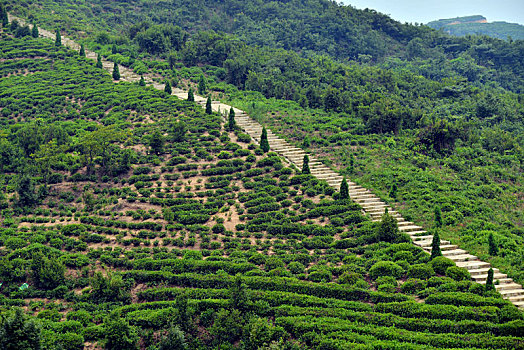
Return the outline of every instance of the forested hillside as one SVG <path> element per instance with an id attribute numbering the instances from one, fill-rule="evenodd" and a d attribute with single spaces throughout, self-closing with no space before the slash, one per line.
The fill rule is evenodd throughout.
<path id="1" fill-rule="evenodd" d="M 483 38 L 449 38 L 425 27 L 398 24 L 385 16 L 323 1 L 180 2 L 176 1 L 79 2 L 75 1 L 6 2 L 0 9 L 0 223 L 0 349 L 328 349 L 431 349 L 448 348 L 523 349 L 524 314 L 500 295 L 502 274 L 487 271 L 487 284 L 473 283 L 470 272 L 413 244 L 387 212 L 377 223 L 349 198 L 348 189 L 332 187 L 256 142 L 236 125 L 232 113 L 227 121 L 210 107 L 212 98 L 231 103 L 292 143 L 311 152 L 350 179 L 369 188 L 409 220 L 490 262 L 517 282 L 524 283 L 524 142 L 522 76 L 514 57 L 523 43 Z M 340 54 L 333 28 L 352 31 L 367 44 L 374 36 L 385 51 L 358 55 Z M 177 86 L 210 98 L 206 108 L 170 95 Z M 147 78 L 133 83 L 121 81 L 118 63 Z M 78 52 L 63 47 L 60 36 L 69 33 L 83 44 Z M 31 26 L 7 20 L 5 8 L 26 17 Z M 442 51 L 439 40 L 450 40 L 461 47 L 453 53 Z M 38 28 L 57 30 L 55 41 L 39 38 Z M 311 35 L 311 46 L 295 46 L 302 36 Z M 471 56 L 479 47 L 492 52 L 487 56 Z M 97 52 L 98 62 L 85 57 L 86 49 Z M 400 34 L 376 23 L 390 23 Z M 415 46 L 414 57 L 405 56 Z"/>
<path id="2" fill-rule="evenodd" d="M 460 38 L 442 34 L 425 26 L 402 24 L 373 10 L 362 11 L 327 0 L 262 1 L 258 0 L 239 1 L 185 0 L 166 1 L 152 0 L 115 1 L 97 0 L 87 3 L 67 0 L 55 1 L 41 0 L 28 2 L 23 1 L 7 2 L 7 8 L 27 18 L 33 16 L 37 22 L 48 27 L 58 27 L 75 36 L 111 32 L 119 43 L 123 43 L 139 31 L 134 25 L 147 30 L 151 25 L 176 25 L 194 34 L 204 30 L 234 34 L 236 38 L 248 44 L 295 51 L 306 57 L 319 54 L 326 54 L 340 61 L 354 61 L 364 63 L 382 63 L 391 68 L 411 71 L 433 79 L 460 76 L 476 83 L 496 82 L 505 88 L 515 91 L 523 91 L 522 81 L 517 78 L 523 75 L 524 41 L 519 40 L 511 42 L 485 37 Z M 157 43 L 164 42 L 152 28 L 144 36 L 154 36 Z M 223 54 L 229 54 L 228 47 L 222 47 Z"/>

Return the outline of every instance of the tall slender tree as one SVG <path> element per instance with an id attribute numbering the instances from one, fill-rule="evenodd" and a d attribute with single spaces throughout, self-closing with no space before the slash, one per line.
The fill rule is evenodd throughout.
<path id="1" fill-rule="evenodd" d="M 212 114 L 212 101 L 210 96 L 208 96 L 206 103 L 206 108 L 205 110 L 206 114 Z"/>
<path id="2" fill-rule="evenodd" d="M 112 53 L 113 55 L 118 53 L 117 47 L 116 44 L 113 44 L 112 49 Z"/>
<path id="3" fill-rule="evenodd" d="M 81 44 L 79 52 L 79 56 L 81 57 L 85 57 L 86 55 L 85 48 L 83 44 Z"/>
<path id="4" fill-rule="evenodd" d="M 309 157 L 306 153 L 306 155 L 304 155 L 302 169 L 302 174 L 310 174 L 311 172 L 309 166 Z"/>
<path id="5" fill-rule="evenodd" d="M 498 254 L 498 247 L 495 241 L 493 234 L 490 231 L 488 238 L 488 251 L 491 256 L 497 256 Z"/>
<path id="6" fill-rule="evenodd" d="M 33 25 L 32 29 L 31 34 L 33 38 L 38 38 L 39 36 L 39 31 L 37 26 L 34 22 Z"/>
<path id="7" fill-rule="evenodd" d="M 61 46 L 62 42 L 61 41 L 61 34 L 59 29 L 56 30 L 55 46 Z"/>
<path id="8" fill-rule="evenodd" d="M 231 132 L 232 131 L 236 128 L 235 116 L 235 112 L 233 107 L 231 107 L 229 112 L 228 121 L 228 128 Z"/>
<path id="9" fill-rule="evenodd" d="M 172 90 L 171 85 L 169 81 L 170 80 L 166 80 L 164 91 L 166 94 L 170 95 L 172 94 Z"/>
<path id="10" fill-rule="evenodd" d="M 344 177 L 340 186 L 340 199 L 349 199 L 349 191 L 348 184 L 345 177 Z"/>
<path id="11" fill-rule="evenodd" d="M 189 101 L 193 101 L 193 102 L 195 101 L 193 89 L 191 88 L 189 88 L 188 92 L 188 96 L 187 100 Z"/>
<path id="12" fill-rule="evenodd" d="M 119 67 L 117 63 L 115 61 L 112 74 L 113 80 L 120 80 L 120 76 Z"/>
<path id="13" fill-rule="evenodd" d="M 437 205 L 434 209 L 434 215 L 435 223 L 435 227 L 438 228 L 442 227 L 443 222 L 442 221 L 442 216 L 440 208 Z"/>
<path id="14" fill-rule="evenodd" d="M 267 131 L 265 127 L 263 127 L 261 135 L 260 144 L 260 148 L 264 151 L 262 152 L 266 153 L 269 151 L 270 147 L 267 134 Z"/>
<path id="15" fill-rule="evenodd" d="M 207 89 L 206 82 L 205 78 L 203 74 L 201 74 L 200 77 L 198 87 L 198 93 L 201 95 L 205 94 Z"/>
<path id="16" fill-rule="evenodd" d="M 139 86 L 146 86 L 146 84 L 143 76 L 142 75 L 139 82 Z"/>
<path id="17" fill-rule="evenodd" d="M 440 239 L 438 229 L 436 229 L 434 235 L 433 234 L 432 247 L 430 259 L 431 260 L 439 256 L 442 256 L 442 253 L 440 247 Z"/>
<path id="18" fill-rule="evenodd" d="M 97 56 L 97 60 L 96 67 L 102 69 L 103 67 L 102 61 L 102 57 L 100 53 Z"/>
<path id="19" fill-rule="evenodd" d="M 487 274 L 487 278 L 485 286 L 485 290 L 487 291 L 491 291 L 495 290 L 494 281 L 494 272 L 492 268 L 490 267 Z"/>

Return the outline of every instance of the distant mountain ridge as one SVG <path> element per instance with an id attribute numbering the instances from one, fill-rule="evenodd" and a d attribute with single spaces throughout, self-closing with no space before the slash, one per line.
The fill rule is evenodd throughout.
<path id="1" fill-rule="evenodd" d="M 516 23 L 510 23 L 502 21 L 488 22 L 485 16 L 479 15 L 474 15 L 447 19 L 441 19 L 427 23 L 427 26 L 438 30 L 442 29 L 446 33 L 457 36 L 474 35 L 474 34 L 485 35 L 495 38 L 506 40 L 510 38 L 514 40 L 524 40 L 524 26 Z"/>

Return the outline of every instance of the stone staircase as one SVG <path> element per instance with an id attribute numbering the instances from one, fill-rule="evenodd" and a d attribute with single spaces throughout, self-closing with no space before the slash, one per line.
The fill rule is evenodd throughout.
<path id="1" fill-rule="evenodd" d="M 372 221 L 380 221 L 387 208 L 389 214 L 396 218 L 400 231 L 409 235 L 412 239 L 414 244 L 423 248 L 426 252 L 430 253 L 433 236 L 428 234 L 423 228 L 405 219 L 397 212 L 370 191 L 348 180 L 350 198 L 361 206 Z M 442 255 L 455 262 L 457 266 L 465 268 L 470 272 L 473 280 L 485 285 L 490 264 L 482 261 L 477 257 L 470 254 L 445 240 L 441 240 Z M 524 289 L 494 267 L 494 281 L 498 281 L 495 287 L 502 297 L 510 301 L 520 309 L 524 311 Z M 303 158 L 307 153 L 303 150 L 290 144 L 267 129 L 270 148 L 299 168 L 302 168 Z M 339 190 L 343 177 L 325 165 L 312 155 L 308 155 L 311 174 L 317 178 L 325 181 L 336 190 Z M 234 107 L 236 124 L 258 143 L 262 132 L 262 126 L 243 111 Z M 120 66 L 121 81 L 136 82 L 140 80 L 140 76 L 124 66 Z M 231 106 L 217 101 L 212 101 L 212 110 L 225 116 L 225 112 L 229 112 Z M 62 44 L 75 50 L 79 50 L 80 45 L 66 37 L 62 37 Z M 181 99 L 187 99 L 188 92 L 174 87 L 172 94 Z M 150 77 L 144 75 L 145 81 L 156 89 L 164 90 L 164 85 L 153 81 Z M 39 28 L 40 36 L 55 40 L 55 33 Z M 201 96 L 195 95 L 195 102 L 205 107 L 207 99 Z M 103 60 L 103 68 L 112 73 L 113 62 Z M 96 60 L 96 53 L 86 50 L 86 57 Z M 9 16 L 10 21 L 15 18 L 23 25 L 25 21 L 19 17 Z"/>

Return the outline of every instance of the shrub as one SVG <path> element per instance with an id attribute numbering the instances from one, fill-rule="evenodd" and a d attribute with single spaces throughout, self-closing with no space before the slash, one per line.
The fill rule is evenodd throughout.
<path id="1" fill-rule="evenodd" d="M 451 266 L 446 269 L 446 271 L 445 275 L 455 280 L 455 281 L 470 280 L 471 278 L 470 274 L 466 269 L 455 266 Z"/>
<path id="2" fill-rule="evenodd" d="M 395 261 L 404 260 L 410 263 L 414 261 L 414 257 L 412 252 L 408 251 L 399 251 L 394 254 L 393 259 Z"/>
<path id="3" fill-rule="evenodd" d="M 303 264 L 299 262 L 295 261 L 292 262 L 288 264 L 288 269 L 291 273 L 296 274 L 300 274 L 305 272 L 305 268 Z"/>
<path id="4" fill-rule="evenodd" d="M 401 289 L 402 293 L 411 294 L 415 294 L 420 291 L 425 289 L 427 286 L 427 282 L 424 281 L 419 279 L 413 278 L 411 278 L 401 285 Z"/>
<path id="5" fill-rule="evenodd" d="M 387 283 L 383 284 L 382 284 L 376 289 L 380 292 L 391 293 L 395 292 L 396 288 L 393 284 Z"/>
<path id="6" fill-rule="evenodd" d="M 435 274 L 435 273 L 432 267 L 428 265 L 424 264 L 416 264 L 409 267 L 407 274 L 407 278 L 415 278 L 425 280 L 429 279 L 429 278 Z"/>
<path id="7" fill-rule="evenodd" d="M 443 256 L 440 256 L 435 258 L 430 262 L 431 266 L 436 273 L 441 275 L 445 275 L 446 271 L 449 267 L 455 266 L 455 263 L 451 260 Z"/>
<path id="8" fill-rule="evenodd" d="M 391 276 L 396 278 L 400 278 L 403 273 L 403 268 L 395 263 L 388 261 L 379 261 L 373 265 L 369 271 L 369 273 L 372 279 L 376 279 L 382 276 Z"/>
<path id="9" fill-rule="evenodd" d="M 376 279 L 375 283 L 377 287 L 383 284 L 390 284 L 396 286 L 394 287 L 398 286 L 397 280 L 393 277 L 389 276 L 382 276 Z"/>

